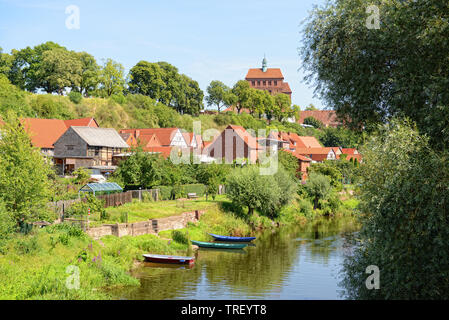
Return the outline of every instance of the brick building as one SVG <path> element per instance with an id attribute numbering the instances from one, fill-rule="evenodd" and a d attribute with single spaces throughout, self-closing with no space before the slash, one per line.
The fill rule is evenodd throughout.
<path id="1" fill-rule="evenodd" d="M 262 62 L 262 68 L 250 68 L 244 80 L 249 81 L 250 87 L 262 90 L 266 90 L 273 94 L 282 93 L 287 94 L 291 98 L 292 91 L 288 83 L 284 81 L 284 76 L 279 68 L 267 68 L 267 61 L 265 57 Z"/>

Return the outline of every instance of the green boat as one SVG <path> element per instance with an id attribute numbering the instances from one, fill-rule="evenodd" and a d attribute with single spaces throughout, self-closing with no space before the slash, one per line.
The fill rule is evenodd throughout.
<path id="1" fill-rule="evenodd" d="M 193 241 L 192 239 L 191 243 L 200 247 L 207 248 L 229 249 L 241 249 L 247 246 L 247 244 L 237 244 L 231 243 L 233 244 L 227 243 L 207 242 L 197 241 Z"/>

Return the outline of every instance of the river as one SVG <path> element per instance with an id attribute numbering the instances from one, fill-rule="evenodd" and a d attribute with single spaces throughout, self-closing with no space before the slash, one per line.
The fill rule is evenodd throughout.
<path id="1" fill-rule="evenodd" d="M 358 230 L 355 218 L 343 218 L 319 219 L 302 226 L 284 228 L 274 231 L 266 231 L 258 234 L 253 246 L 240 250 L 199 249 L 196 253 L 197 258 L 193 267 L 170 267 L 148 263 L 134 271 L 133 275 L 140 279 L 141 285 L 137 288 L 123 289 L 113 295 L 118 299 L 148 299 L 152 300 L 173 299 L 220 299 L 224 300 L 257 299 L 343 299 L 342 290 L 339 286 L 341 269 L 345 253 L 352 247 L 347 240 Z"/>

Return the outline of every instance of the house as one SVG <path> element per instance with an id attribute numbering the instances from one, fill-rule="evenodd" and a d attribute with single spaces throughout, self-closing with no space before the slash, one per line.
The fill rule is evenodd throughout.
<path id="1" fill-rule="evenodd" d="M 230 125 L 209 144 L 207 146 L 205 152 L 208 156 L 217 159 L 223 159 L 227 163 L 232 163 L 234 160 L 246 158 L 251 163 L 255 163 L 258 158 L 258 152 L 264 149 L 258 142 L 256 138 L 250 135 L 242 126 Z"/>
<path id="2" fill-rule="evenodd" d="M 297 176 L 303 181 L 307 180 L 308 174 L 308 169 L 313 160 L 308 157 L 288 150 L 282 150 L 291 154 L 298 159 L 298 165 Z"/>
<path id="3" fill-rule="evenodd" d="M 325 127 L 337 127 L 343 124 L 338 120 L 335 110 L 306 110 L 300 112 L 300 117 L 297 123 L 304 124 L 304 120 L 309 117 L 312 117 L 318 120 L 323 123 Z"/>
<path id="4" fill-rule="evenodd" d="M 130 133 L 136 138 L 138 142 L 144 149 L 147 147 L 172 147 L 177 146 L 181 148 L 186 148 L 190 147 L 179 128 L 148 128 L 146 129 L 126 129 L 120 130 L 120 134 Z"/>
<path id="5" fill-rule="evenodd" d="M 359 163 L 362 162 L 362 156 L 358 151 L 356 148 L 342 148 L 342 154 L 346 155 L 346 160 L 350 160 L 353 159 L 358 161 Z"/>
<path id="6" fill-rule="evenodd" d="M 21 122 L 25 130 L 29 134 L 33 146 L 40 148 L 43 154 L 49 156 L 53 156 L 54 152 L 54 148 L 53 144 L 58 140 L 67 129 L 74 125 L 81 126 L 98 127 L 98 124 L 94 118 L 88 118 L 69 120 L 51 119 L 29 118 L 23 118 Z"/>
<path id="7" fill-rule="evenodd" d="M 337 156 L 333 148 L 329 147 L 321 147 L 319 148 L 297 148 L 294 152 L 294 154 L 302 155 L 307 157 L 311 159 L 313 163 L 314 162 L 321 162 L 325 160 L 336 160 Z"/>
<path id="8" fill-rule="evenodd" d="M 300 136 L 295 133 L 287 132 L 271 132 L 269 136 L 271 138 L 277 139 L 281 141 L 280 148 L 287 150 L 294 151 L 298 148 L 321 148 L 322 146 L 316 138 L 312 136 Z"/>
<path id="9" fill-rule="evenodd" d="M 60 173 L 65 174 L 70 173 L 79 168 L 84 167 L 97 170 L 102 173 L 111 172 L 117 168 L 113 165 L 113 159 L 114 155 L 123 154 L 129 147 L 115 129 L 109 128 L 83 127 L 77 127 L 71 126 L 54 144 L 54 161 L 56 166 L 60 168 Z"/>

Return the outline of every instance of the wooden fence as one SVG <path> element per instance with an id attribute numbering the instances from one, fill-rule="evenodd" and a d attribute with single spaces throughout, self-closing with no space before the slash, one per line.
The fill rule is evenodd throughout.
<path id="1" fill-rule="evenodd" d="M 132 202 L 133 197 L 132 196 L 132 191 L 127 191 L 129 192 L 115 193 L 116 194 L 101 195 L 95 196 L 99 199 L 105 201 L 105 208 L 107 208 L 113 206 L 118 206 L 122 205 L 126 203 Z"/>

